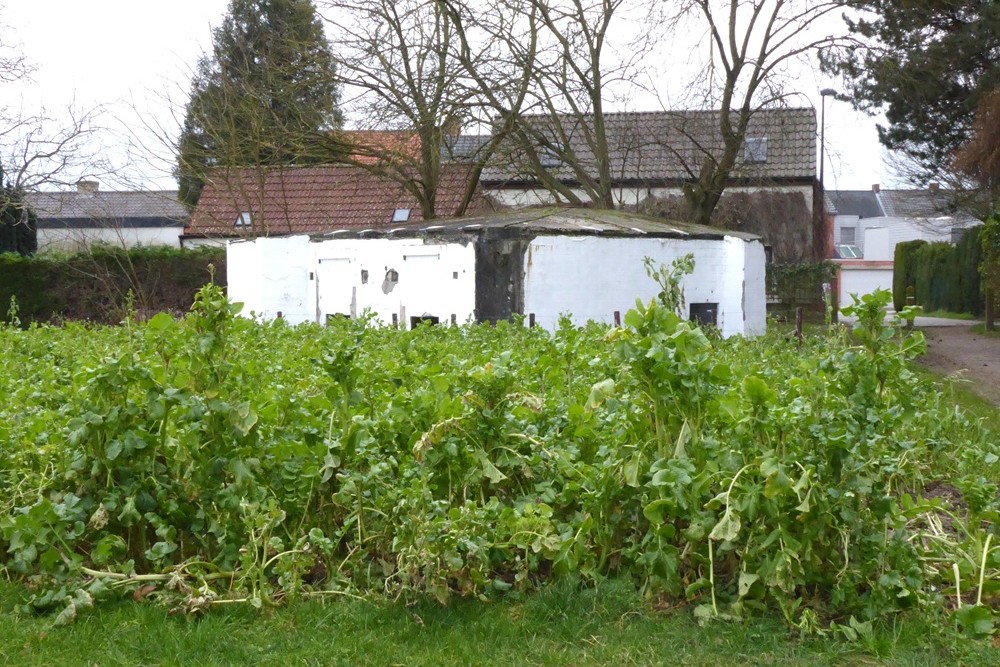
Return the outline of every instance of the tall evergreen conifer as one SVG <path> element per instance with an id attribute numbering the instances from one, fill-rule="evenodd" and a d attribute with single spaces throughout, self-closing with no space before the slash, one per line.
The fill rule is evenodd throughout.
<path id="1" fill-rule="evenodd" d="M 316 163 L 330 160 L 329 142 L 318 141 L 322 133 L 340 126 L 341 118 L 334 60 L 312 0 L 231 0 L 228 14 L 220 27 L 214 30 L 212 52 L 203 56 L 197 65 L 178 149 L 177 174 L 181 201 L 193 207 L 198 201 L 209 168 L 230 166 L 249 167 Z"/>

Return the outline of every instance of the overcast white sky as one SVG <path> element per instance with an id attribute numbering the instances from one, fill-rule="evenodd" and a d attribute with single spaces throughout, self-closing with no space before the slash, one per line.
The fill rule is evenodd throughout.
<path id="1" fill-rule="evenodd" d="M 219 24 L 225 14 L 229 0 L 2 0 L 0 22 L 9 27 L 4 41 L 20 48 L 36 68 L 30 84 L 23 87 L 23 105 L 30 110 L 43 103 L 51 114 L 72 104 L 85 109 L 100 105 L 106 109 L 100 143 L 121 164 L 130 153 L 132 162 L 122 183 L 102 183 L 103 188 L 130 187 L 176 188 L 170 175 L 171 157 L 161 138 L 176 139 L 192 71 L 199 55 L 210 46 L 211 27 Z M 826 178 L 828 189 L 868 189 L 873 183 L 894 184 L 891 167 L 885 167 L 873 120 L 852 110 L 848 104 L 827 99 Z M 802 94 L 801 106 L 816 105 L 818 115 L 821 88 L 837 85 L 808 71 L 793 84 Z M 154 152 L 164 159 L 152 162 L 140 158 Z"/>

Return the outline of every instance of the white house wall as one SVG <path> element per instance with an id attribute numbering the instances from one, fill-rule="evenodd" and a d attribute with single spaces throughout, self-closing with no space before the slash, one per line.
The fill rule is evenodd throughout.
<path id="1" fill-rule="evenodd" d="M 105 244 L 123 248 L 158 246 L 181 247 L 179 238 L 183 231 L 183 227 L 133 227 L 111 228 L 57 228 L 45 227 L 37 230 L 38 252 L 72 252 L 83 251 L 95 244 Z"/>
<path id="2" fill-rule="evenodd" d="M 894 245 L 890 240 L 890 230 L 884 227 L 867 227 L 864 232 L 864 247 L 863 256 L 865 260 L 884 261 L 893 261 Z"/>
<path id="3" fill-rule="evenodd" d="M 403 322 L 409 327 L 409 318 L 431 316 L 443 323 L 454 319 L 461 324 L 475 317 L 475 258 L 473 245 L 456 243 L 425 244 L 421 239 L 348 239 L 311 242 L 307 235 L 233 242 L 228 245 L 227 271 L 230 299 L 244 304 L 241 314 L 270 320 L 280 316 L 293 324 L 310 321 L 323 323 L 328 318 L 342 315 L 355 317 L 368 310 L 382 323 Z M 387 274 L 394 270 L 399 281 L 391 285 L 386 282 Z"/>
<path id="4" fill-rule="evenodd" d="M 244 304 L 240 314 L 248 317 L 257 313 L 261 313 L 265 306 L 260 290 L 261 275 L 260 246 L 255 242 L 234 242 L 227 245 L 227 295 L 232 302 Z"/>
<path id="5" fill-rule="evenodd" d="M 674 259 L 693 252 L 695 259 L 695 271 L 683 280 L 685 303 L 717 303 L 719 308 L 716 322 L 724 335 L 760 333 L 765 328 L 764 249 L 758 241 L 749 242 L 733 237 L 721 240 L 634 238 L 604 238 L 589 236 L 539 236 L 531 242 L 525 256 L 524 295 L 524 312 L 535 315 L 535 322 L 547 328 L 554 328 L 561 314 L 570 314 L 574 322 L 581 324 L 591 320 L 612 323 L 615 310 L 623 314 L 635 305 L 636 297 L 648 302 L 660 289 L 645 272 L 644 257 L 651 257 L 657 265 L 669 265 Z M 748 281 L 744 283 L 744 269 L 749 266 Z"/>
<path id="6" fill-rule="evenodd" d="M 495 188 L 487 190 L 487 194 L 502 207 L 517 208 L 552 205 L 563 202 L 545 188 L 512 188 Z M 683 192 L 680 188 L 644 187 L 614 188 L 613 195 L 616 206 L 626 206 L 637 205 L 650 197 L 668 197 L 683 196 Z M 811 214 L 813 205 L 813 191 L 811 185 L 776 185 L 765 187 L 744 187 L 736 186 L 727 188 L 726 193 L 754 193 L 762 191 L 774 193 L 803 193 L 806 206 Z M 590 198 L 583 189 L 572 189 L 573 193 L 583 202 L 589 202 Z"/>
<path id="7" fill-rule="evenodd" d="M 837 215 L 834 220 L 836 245 L 842 243 L 841 232 L 845 227 L 855 229 L 855 243 L 862 251 L 866 259 L 870 256 L 866 247 L 866 231 L 876 228 L 885 228 L 888 236 L 888 256 L 892 258 L 896 244 L 902 242 L 921 239 L 930 242 L 950 242 L 952 229 L 956 225 L 952 218 L 936 218 L 926 219 L 883 216 L 860 219 L 856 216 Z M 879 259 L 883 253 L 878 251 Z"/>

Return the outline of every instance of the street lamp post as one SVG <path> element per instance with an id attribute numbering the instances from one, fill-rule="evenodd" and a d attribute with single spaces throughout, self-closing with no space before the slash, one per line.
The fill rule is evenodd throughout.
<path id="1" fill-rule="evenodd" d="M 820 158 L 820 164 L 819 181 L 825 193 L 824 171 L 825 153 L 825 101 L 828 96 L 835 96 L 838 92 L 831 88 L 825 88 L 820 91 L 821 97 L 821 125 Z"/>
<path id="2" fill-rule="evenodd" d="M 825 153 L 825 101 L 828 96 L 834 96 L 838 93 L 833 88 L 825 88 L 820 91 L 821 97 L 821 129 L 820 152 L 820 170 L 819 174 L 820 190 L 822 196 L 824 225 L 826 220 L 825 209 L 825 186 L 824 175 Z M 839 302 L 839 291 L 840 277 L 838 272 L 835 276 L 834 285 L 824 284 L 824 300 L 827 304 L 828 312 L 832 313 L 831 322 L 838 322 Z M 833 239 L 833 232 L 831 228 L 828 237 L 831 243 Z"/>

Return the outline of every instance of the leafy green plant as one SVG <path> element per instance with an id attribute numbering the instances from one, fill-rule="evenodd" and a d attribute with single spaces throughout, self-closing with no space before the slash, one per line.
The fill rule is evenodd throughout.
<path id="1" fill-rule="evenodd" d="M 242 320 L 217 286 L 206 286 L 183 319 L 164 315 L 116 326 L 0 328 L 0 508 L 0 557 L 10 576 L 29 585 L 28 607 L 70 620 L 101 599 L 129 594 L 191 613 L 237 603 L 271 607 L 291 598 L 385 594 L 413 601 L 524 594 L 565 577 L 586 586 L 624 575 L 648 596 L 693 606 L 700 621 L 775 611 L 800 633 L 835 631 L 862 637 L 868 624 L 904 609 L 937 606 L 973 629 L 996 604 L 1000 567 L 995 532 L 1000 455 L 989 427 L 946 404 L 934 386 L 907 366 L 924 344 L 898 321 L 884 322 L 885 292 L 851 305 L 859 325 L 794 342 L 772 333 L 753 340 L 719 338 L 680 318 L 670 298 L 637 303 L 620 329 L 562 322 L 554 332 L 507 323 L 398 330 L 349 319 L 321 326 Z M 931 497 L 943 488 L 956 499 L 949 504 Z M 676 294 L 667 270 L 660 290 Z"/>

